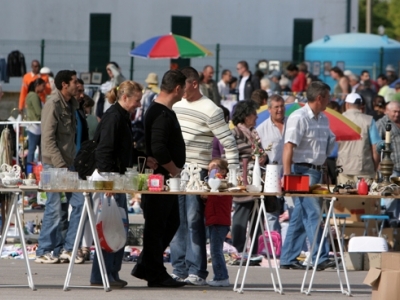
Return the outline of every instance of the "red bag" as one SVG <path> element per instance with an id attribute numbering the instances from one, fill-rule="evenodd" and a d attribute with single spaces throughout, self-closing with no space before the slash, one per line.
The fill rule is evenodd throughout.
<path id="1" fill-rule="evenodd" d="M 282 242 L 281 235 L 276 231 L 271 231 L 271 237 L 276 256 L 280 256 L 281 252 Z M 260 235 L 258 241 L 258 254 L 266 254 L 263 235 Z M 267 244 L 268 253 L 272 256 L 272 253 L 270 245 L 269 236 L 267 231 L 265 231 L 264 234 Z"/>

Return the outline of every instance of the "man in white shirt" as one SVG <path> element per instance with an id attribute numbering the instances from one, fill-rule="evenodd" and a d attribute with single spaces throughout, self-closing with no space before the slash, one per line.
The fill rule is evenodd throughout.
<path id="1" fill-rule="evenodd" d="M 218 83 L 218 90 L 220 95 L 222 99 L 226 99 L 226 96 L 229 95 L 230 91 L 229 83 L 232 77 L 231 71 L 226 69 L 222 71 L 221 79 Z"/>
<path id="2" fill-rule="evenodd" d="M 240 77 L 239 80 L 239 101 L 247 100 L 251 99 L 251 94 L 252 96 L 253 91 L 261 88 L 260 84 L 260 80 L 249 71 L 248 63 L 245 61 L 240 61 L 237 65 L 237 71 Z"/>
<path id="3" fill-rule="evenodd" d="M 330 100 L 330 87 L 322 82 L 316 81 L 311 83 L 307 90 L 307 95 L 308 103 L 303 107 L 293 112 L 286 121 L 284 137 L 284 147 L 282 159 L 284 175 L 296 174 L 309 176 L 309 182 L 310 186 L 321 182 L 322 175 L 321 168 L 327 157 L 333 150 L 335 143 L 335 137 L 329 127 L 329 120 L 323 113 L 327 106 Z M 284 244 L 282 248 L 281 261 L 280 269 L 304 269 L 305 267 L 298 262 L 297 257 L 300 253 L 307 236 L 310 242 L 314 240 L 316 228 L 320 225 L 320 220 L 321 206 L 318 198 L 310 197 L 294 197 L 295 204 L 290 219 L 289 226 Z M 329 246 L 326 239 L 322 248 L 318 266 L 313 266 L 320 270 L 335 266 L 335 262 L 330 260 L 328 256 L 329 252 Z M 321 240 L 322 232 L 321 227 L 317 234 L 316 244 L 311 255 L 314 264 Z"/>
<path id="4" fill-rule="evenodd" d="M 260 124 L 256 129 L 261 141 L 262 147 L 265 149 L 271 149 L 267 152 L 269 163 L 276 163 L 280 165 L 282 164 L 283 140 L 283 135 L 285 123 L 285 103 L 283 98 L 279 95 L 272 95 L 268 100 L 268 109 L 270 113 L 270 117 Z M 267 212 L 267 219 L 269 224 L 270 230 L 281 232 L 281 227 L 279 222 L 280 208 L 279 209 L 274 212 Z"/>

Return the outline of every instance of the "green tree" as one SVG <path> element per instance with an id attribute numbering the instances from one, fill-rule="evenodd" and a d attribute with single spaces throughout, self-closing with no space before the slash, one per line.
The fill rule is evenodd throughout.
<path id="1" fill-rule="evenodd" d="M 391 22 L 393 25 L 393 31 L 392 33 L 394 38 L 395 38 L 400 41 L 400 0 L 391 0 L 389 4 L 389 8 L 388 17 Z"/>
<path id="2" fill-rule="evenodd" d="M 400 0 L 393 0 L 389 3 L 388 1 L 382 0 L 372 0 L 372 24 L 371 33 L 378 34 L 378 28 L 381 24 L 385 29 L 385 34 L 394 39 L 396 36 L 394 32 L 395 29 L 391 21 L 394 20 L 392 17 L 389 17 L 389 6 L 392 11 L 393 2 L 398 3 L 395 5 L 400 5 Z M 366 0 L 359 0 L 359 32 L 366 32 Z M 397 8 L 398 12 L 400 17 L 400 7 Z M 400 20 L 397 21 L 400 22 Z"/>

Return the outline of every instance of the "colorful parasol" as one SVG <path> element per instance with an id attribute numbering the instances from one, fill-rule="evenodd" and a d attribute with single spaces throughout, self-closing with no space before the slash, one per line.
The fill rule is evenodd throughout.
<path id="1" fill-rule="evenodd" d="M 211 51 L 207 49 L 191 39 L 183 36 L 172 34 L 167 35 L 152 37 L 133 49 L 130 53 L 131 56 L 139 57 L 143 58 L 156 59 L 164 58 L 169 59 L 184 58 L 203 57 L 212 55 Z"/>
<path id="2" fill-rule="evenodd" d="M 330 128 L 335 135 L 337 141 L 348 141 L 357 140 L 361 139 L 361 128 L 354 123 L 350 120 L 341 114 L 330 108 L 326 108 L 324 113 L 329 120 Z M 270 116 L 269 111 L 266 106 L 262 106 L 257 112 L 258 117 L 256 123 L 256 127 L 258 126 Z M 305 105 L 305 103 L 290 103 L 285 105 L 285 116 L 288 117 L 291 113 Z M 233 127 L 232 123 L 230 123 L 230 127 Z"/>

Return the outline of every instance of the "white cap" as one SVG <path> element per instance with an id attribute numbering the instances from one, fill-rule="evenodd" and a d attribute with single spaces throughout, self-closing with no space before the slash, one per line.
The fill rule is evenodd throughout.
<path id="1" fill-rule="evenodd" d="M 346 70 L 343 72 L 345 76 L 349 76 L 353 74 L 352 71 L 348 70 Z"/>
<path id="2" fill-rule="evenodd" d="M 357 93 L 351 93 L 346 96 L 345 102 L 354 104 L 355 102 L 356 104 L 357 100 L 360 105 L 362 101 L 362 97 Z"/>
<path id="3" fill-rule="evenodd" d="M 51 72 L 50 68 L 46 67 L 42 67 L 40 70 L 40 74 L 47 74 L 51 73 Z"/>

